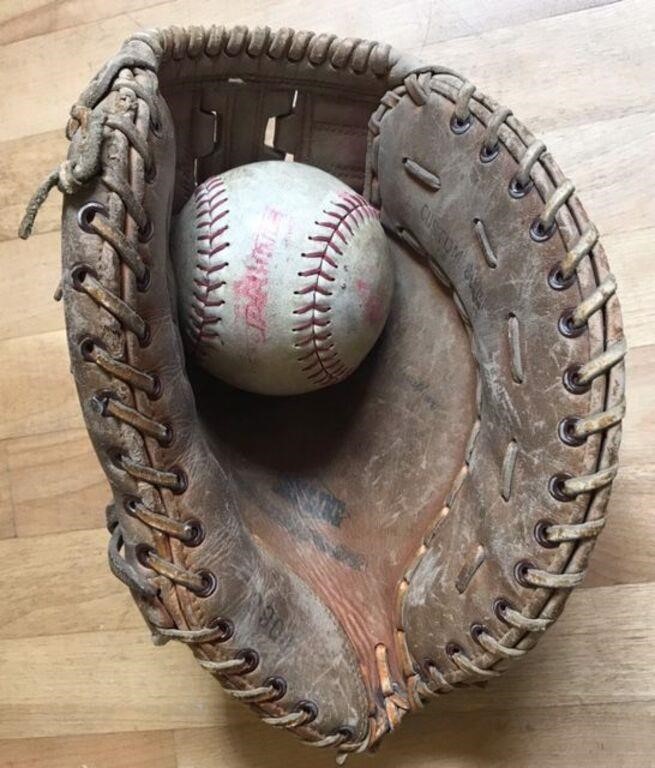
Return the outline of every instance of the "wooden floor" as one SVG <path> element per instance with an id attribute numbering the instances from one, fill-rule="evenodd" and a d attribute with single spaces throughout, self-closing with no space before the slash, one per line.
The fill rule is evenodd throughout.
<path id="1" fill-rule="evenodd" d="M 405 723 L 374 758 L 380 768 L 655 767 L 655 192 L 655 3 L 651 0 L 330 0 L 238 0 L 161 2 L 157 0 L 1 0 L 0 7 L 0 501 L 0 764 L 4 768 L 267 768 L 332 765 L 333 756 L 300 746 L 293 738 L 261 724 L 246 708 L 228 700 L 182 645 L 154 648 L 126 590 L 107 572 L 102 512 L 109 493 L 86 436 L 69 372 L 61 307 L 50 300 L 59 278 L 58 194 L 45 206 L 35 236 L 24 245 L 15 234 L 21 210 L 33 188 L 66 152 L 63 130 L 69 107 L 102 63 L 134 28 L 211 22 L 283 25 L 382 39 L 467 74 L 480 88 L 503 102 L 544 139 L 576 186 L 602 236 L 619 283 L 628 340 L 628 405 L 620 474 L 616 482 L 607 531 L 599 541 L 587 580 L 570 601 L 565 616 L 532 654 L 496 683 L 445 697 Z"/>

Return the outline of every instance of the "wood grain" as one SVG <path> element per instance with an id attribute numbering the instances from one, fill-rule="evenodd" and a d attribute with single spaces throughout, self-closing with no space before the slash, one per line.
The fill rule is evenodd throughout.
<path id="1" fill-rule="evenodd" d="M 652 726 L 655 710 L 650 704 L 579 705 L 543 710 L 535 701 L 533 706 L 505 712 L 480 711 L 449 713 L 446 704 L 438 713 L 431 707 L 405 721 L 394 738 L 386 741 L 374 758 L 376 768 L 524 768 L 569 768 L 612 767 L 610 750 L 617 750 L 629 768 L 652 768 L 652 754 L 655 744 Z M 222 755 L 226 765 L 258 766 L 307 765 L 306 746 L 281 738 L 261 723 L 255 722 L 244 726 L 235 725 L 229 729 L 217 728 L 176 731 L 174 735 L 179 768 L 216 768 L 216 755 Z M 334 764 L 329 754 L 312 754 L 311 765 L 315 768 L 330 768 Z"/>
<path id="2" fill-rule="evenodd" d="M 545 142 L 575 186 L 600 231 L 617 279 L 630 349 L 627 361 L 628 403 L 621 459 L 606 529 L 595 550 L 583 588 L 574 593 L 562 619 L 531 654 L 492 684 L 443 697 L 406 722 L 374 759 L 381 768 L 569 768 L 650 768 L 655 765 L 655 645 L 651 639 L 655 607 L 655 389 L 655 199 L 650 190 L 655 150 L 655 8 L 650 0 L 508 0 L 499 4 L 474 0 L 334 0 L 330 3 L 263 0 L 208 5 L 204 0 L 119 0 L 105 4 L 82 0 L 0 0 L 0 450 L 0 577 L 5 588 L 0 609 L 0 768 L 256 768 L 333 765 L 334 755 L 303 747 L 288 735 L 264 726 L 251 712 L 227 698 L 181 644 L 153 648 L 144 623 L 129 594 L 107 571 L 104 508 L 110 494 L 84 428 L 69 371 L 62 308 L 51 300 L 59 275 L 60 194 L 54 193 L 42 211 L 35 237 L 26 243 L 16 240 L 16 228 L 32 189 L 66 154 L 63 130 L 70 104 L 123 39 L 138 27 L 220 23 L 287 25 L 383 40 L 466 74 L 479 88 L 509 106 Z"/>
<path id="3" fill-rule="evenodd" d="M 84 768 L 177 768 L 175 753 L 174 734 L 165 732 L 147 733 L 122 733 L 85 736 L 62 737 L 22 740 L 5 740 L 0 742 L 0 764 L 13 768 L 70 768 L 80 766 Z"/>

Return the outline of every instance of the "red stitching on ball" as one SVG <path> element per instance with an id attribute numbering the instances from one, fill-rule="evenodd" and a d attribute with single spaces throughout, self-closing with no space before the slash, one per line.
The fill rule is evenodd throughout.
<path id="1" fill-rule="evenodd" d="M 212 277 L 229 265 L 227 261 L 213 262 L 216 255 L 228 247 L 229 243 L 223 240 L 214 245 L 215 240 L 222 237 L 230 227 L 226 224 L 216 226 L 230 211 L 226 207 L 228 200 L 224 182 L 220 177 L 215 177 L 199 186 L 194 193 L 196 208 L 196 228 L 206 230 L 197 234 L 196 239 L 197 243 L 204 243 L 207 247 L 197 248 L 197 258 L 195 266 L 200 273 L 200 277 L 193 277 L 194 288 L 192 292 L 191 311 L 188 328 L 192 351 L 197 353 L 200 342 L 221 337 L 215 327 L 221 320 L 220 315 L 212 315 L 207 312 L 211 308 L 220 308 L 226 301 L 211 297 L 212 292 L 221 288 L 226 284 L 223 279 Z"/>
<path id="2" fill-rule="evenodd" d="M 345 245 L 354 234 L 357 228 L 367 220 L 378 219 L 378 212 L 362 196 L 354 193 L 341 193 L 340 199 L 331 202 L 332 209 L 323 211 L 329 219 L 314 223 L 328 232 L 321 231 L 309 237 L 311 242 L 323 244 L 323 249 L 301 254 L 304 259 L 319 259 L 318 266 L 298 273 L 300 278 L 310 278 L 310 282 L 302 285 L 294 294 L 312 296 L 310 301 L 292 313 L 297 316 L 310 315 L 292 329 L 294 333 L 308 332 L 296 339 L 295 348 L 310 348 L 296 359 L 302 364 L 301 369 L 312 383 L 320 386 L 340 381 L 350 373 L 350 369 L 341 361 L 332 338 L 332 332 L 323 330 L 330 325 L 329 313 L 332 306 L 319 298 L 332 296 L 332 291 L 318 283 L 320 279 L 333 283 L 337 277 L 329 271 L 339 269 L 333 254 L 342 256 L 343 252 L 335 240 L 339 240 L 341 245 Z"/>

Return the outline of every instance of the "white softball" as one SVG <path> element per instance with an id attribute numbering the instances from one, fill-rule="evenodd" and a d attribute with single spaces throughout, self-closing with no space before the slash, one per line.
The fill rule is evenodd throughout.
<path id="1" fill-rule="evenodd" d="M 317 168 L 295 162 L 266 161 L 235 168 L 200 184 L 173 223 L 172 254 L 178 285 L 180 321 L 190 354 L 209 372 L 232 385 L 256 393 L 282 395 L 302 393 L 340 382 L 356 369 L 376 342 L 388 315 L 393 287 L 393 272 L 386 239 L 376 209 L 344 183 Z"/>

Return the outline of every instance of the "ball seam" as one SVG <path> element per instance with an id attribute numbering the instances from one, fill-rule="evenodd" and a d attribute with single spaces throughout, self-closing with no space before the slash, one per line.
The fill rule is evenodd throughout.
<path id="1" fill-rule="evenodd" d="M 323 283 L 333 283 L 336 279 L 336 271 L 339 267 L 338 259 L 358 228 L 367 221 L 379 218 L 378 211 L 359 194 L 348 191 L 340 194 L 338 199 L 331 201 L 329 208 L 321 211 L 328 219 L 314 222 L 319 229 L 313 234 L 309 235 L 308 240 L 319 245 L 319 249 L 301 254 L 301 258 L 311 262 L 311 266 L 297 274 L 304 279 L 301 287 L 293 293 L 297 296 L 307 296 L 307 303 L 295 310 L 292 315 L 302 321 L 292 327 L 293 334 L 300 334 L 293 345 L 302 352 L 297 358 L 305 375 L 317 388 L 341 381 L 351 373 L 352 369 L 343 362 L 336 348 L 329 327 L 331 323 L 330 313 L 332 308 L 329 299 L 333 294 Z"/>
<path id="2" fill-rule="evenodd" d="M 222 255 L 230 243 L 223 238 L 230 226 L 222 221 L 230 211 L 227 206 L 228 198 L 224 180 L 220 177 L 215 177 L 196 188 L 194 193 L 196 234 L 196 274 L 193 279 L 188 319 L 188 336 L 192 353 L 200 353 L 203 344 L 215 339 L 221 339 L 217 326 L 222 318 L 217 310 L 225 304 L 225 300 L 215 296 L 215 292 L 225 286 L 225 282 L 220 273 L 230 264 Z"/>

